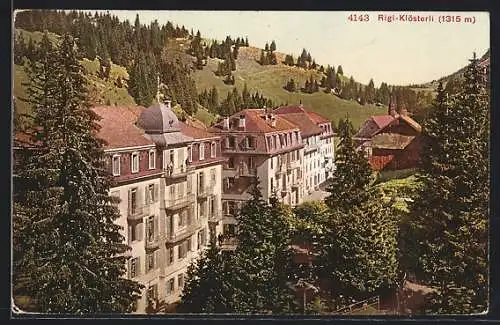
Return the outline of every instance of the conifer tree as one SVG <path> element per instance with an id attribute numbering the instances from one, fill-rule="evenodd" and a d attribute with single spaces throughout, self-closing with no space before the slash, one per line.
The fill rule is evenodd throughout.
<path id="1" fill-rule="evenodd" d="M 489 178 L 489 136 L 490 114 L 489 93 L 482 70 L 478 65 L 478 60 L 474 57 L 464 73 L 465 79 L 457 93 L 447 94 L 440 86 L 435 105 L 423 128 L 425 142 L 420 169 L 420 179 L 423 183 L 422 190 L 412 206 L 413 216 L 412 226 L 416 240 L 418 259 L 416 276 L 426 284 L 437 289 L 438 293 L 431 295 L 428 301 L 426 312 L 448 313 L 478 313 L 487 310 L 488 292 L 488 227 L 490 183 Z"/>
<path id="2" fill-rule="evenodd" d="M 274 40 L 271 42 L 271 44 L 269 48 L 270 51 L 273 52 L 276 50 L 276 44 Z"/>
<path id="3" fill-rule="evenodd" d="M 293 298 L 288 285 L 292 264 L 292 256 L 289 249 L 290 239 L 290 233 L 289 224 L 285 216 L 284 207 L 273 197 L 270 204 L 264 201 L 256 183 L 251 199 L 246 202 L 237 215 L 237 235 L 238 245 L 235 252 L 235 277 L 237 281 L 237 290 L 235 294 L 235 299 L 238 303 L 236 311 L 246 313 L 280 313 L 293 311 Z"/>
<path id="4" fill-rule="evenodd" d="M 234 285 L 234 274 L 233 257 L 232 252 L 224 252 L 219 249 L 216 244 L 215 239 L 212 239 L 209 248 L 195 261 L 188 267 L 186 284 L 183 290 L 180 304 L 178 308 L 180 312 L 189 313 L 231 313 L 235 311 L 234 293 L 236 289 Z"/>
<path id="5" fill-rule="evenodd" d="M 357 151 L 353 139 L 354 129 L 350 120 L 347 118 L 339 121 L 338 129 L 340 140 L 336 152 L 335 162 L 337 167 L 330 184 L 328 191 L 330 194 L 325 200 L 328 206 L 334 209 L 340 209 L 348 212 L 350 208 L 366 201 L 369 195 L 367 190 L 371 182 L 371 168 L 362 151 Z"/>
<path id="6" fill-rule="evenodd" d="M 344 73 L 341 65 L 339 65 L 337 69 L 337 73 L 340 75 L 343 75 Z"/>
<path id="7" fill-rule="evenodd" d="M 38 312 L 79 314 L 96 313 L 130 312 L 139 296 L 141 286 L 135 282 L 124 278 L 126 257 L 122 255 L 130 248 L 123 243 L 123 237 L 119 232 L 120 226 L 113 222 L 120 216 L 115 204 L 116 200 L 109 196 L 110 180 L 105 168 L 103 158 L 103 142 L 95 137 L 98 117 L 89 109 L 82 67 L 76 58 L 75 47 L 72 37 L 65 35 L 57 49 L 53 49 L 45 33 L 40 49 L 40 61 L 30 63 L 29 75 L 31 82 L 27 92 L 34 111 L 34 128 L 31 138 L 37 149 L 25 157 L 26 162 L 15 171 L 13 224 L 15 224 L 14 279 L 24 281 L 24 290 L 33 298 Z"/>

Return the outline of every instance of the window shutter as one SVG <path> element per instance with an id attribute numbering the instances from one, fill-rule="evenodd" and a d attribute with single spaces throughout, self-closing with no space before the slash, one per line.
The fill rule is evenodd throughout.
<path id="1" fill-rule="evenodd" d="M 134 229 L 133 227 L 129 225 L 128 228 L 128 243 L 130 244 L 132 241 L 133 233 Z"/>
<path id="2" fill-rule="evenodd" d="M 154 202 L 158 202 L 159 200 L 159 184 L 154 184 Z"/>
<path id="3" fill-rule="evenodd" d="M 142 205 L 141 204 L 143 201 L 142 196 L 143 198 L 143 191 L 144 189 L 140 187 L 137 188 L 136 197 L 136 205 L 139 209 Z"/>
<path id="4" fill-rule="evenodd" d="M 130 188 L 128 191 L 128 211 L 131 211 L 132 207 L 132 191 Z"/>
<path id="5" fill-rule="evenodd" d="M 159 262 L 159 254 L 160 250 L 158 249 L 156 250 L 155 250 L 153 254 L 154 262 L 154 268 L 158 268 L 160 263 Z"/>
<path id="6" fill-rule="evenodd" d="M 136 234 L 137 241 L 138 240 L 140 241 L 143 240 L 143 223 L 140 223 L 135 226 Z"/>
<path id="7" fill-rule="evenodd" d="M 159 224 L 158 219 L 159 219 L 156 215 L 154 218 L 154 238 L 156 239 L 158 238 L 159 230 Z"/>

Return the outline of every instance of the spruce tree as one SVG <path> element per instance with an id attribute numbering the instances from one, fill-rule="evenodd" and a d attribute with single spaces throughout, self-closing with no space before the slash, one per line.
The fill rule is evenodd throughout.
<path id="1" fill-rule="evenodd" d="M 276 44 L 274 40 L 271 42 L 271 44 L 269 48 L 270 51 L 273 52 L 276 50 Z"/>
<path id="2" fill-rule="evenodd" d="M 237 235 L 238 245 L 235 252 L 235 276 L 237 288 L 234 298 L 237 302 L 236 312 L 249 313 L 278 313 L 289 312 L 293 307 L 293 299 L 289 286 L 292 263 L 292 256 L 289 249 L 290 239 L 290 227 L 285 215 L 284 208 L 275 198 L 271 198 L 271 203 L 267 203 L 262 198 L 262 194 L 255 183 L 251 199 L 246 202 L 237 215 Z"/>
<path id="3" fill-rule="evenodd" d="M 214 238 L 211 242 L 208 250 L 204 251 L 202 255 L 188 267 L 186 283 L 182 293 L 181 301 L 178 308 L 179 312 L 190 313 L 231 313 L 235 311 L 235 305 L 234 294 L 235 290 L 234 281 L 234 275 L 233 256 L 232 252 L 223 252 L 217 246 Z"/>
<path id="4" fill-rule="evenodd" d="M 457 93 L 447 94 L 440 86 L 435 104 L 423 128 L 424 143 L 419 178 L 423 184 L 422 190 L 412 206 L 413 216 L 412 227 L 416 239 L 418 259 L 416 276 L 429 286 L 436 288 L 439 292 L 429 297 L 425 312 L 450 313 L 478 313 L 487 310 L 488 292 L 488 226 L 490 185 L 489 176 L 489 133 L 490 117 L 489 90 L 477 59 L 473 58 L 464 75 L 465 79 Z"/>
<path id="5" fill-rule="evenodd" d="M 337 69 L 337 73 L 340 75 L 343 75 L 344 74 L 343 69 L 341 65 L 339 65 Z"/>
<path id="6" fill-rule="evenodd" d="M 113 222 L 119 217 L 116 200 L 109 196 L 111 181 L 104 165 L 103 141 L 95 137 L 98 117 L 89 109 L 83 68 L 76 58 L 74 40 L 66 34 L 57 49 L 52 48 L 45 33 L 40 50 L 41 61 L 30 64 L 29 75 L 31 82 L 27 92 L 34 111 L 34 128 L 31 138 L 37 149 L 27 154 L 25 163 L 15 171 L 13 221 L 15 225 L 14 279 L 24 279 L 24 291 L 35 300 L 37 311 L 51 313 L 67 313 L 74 314 L 126 312 L 132 311 L 134 302 L 139 298 L 141 286 L 135 282 L 124 278 L 126 257 L 122 255 L 130 248 L 123 243 L 123 237 L 119 231 L 121 227 Z"/>
<path id="7" fill-rule="evenodd" d="M 351 207 L 359 204 L 367 200 L 369 195 L 367 190 L 372 181 L 371 176 L 372 172 L 369 164 L 362 151 L 357 151 L 353 137 L 354 131 L 352 124 L 348 118 L 339 120 L 338 131 L 340 140 L 337 147 L 335 161 L 337 167 L 327 191 L 331 194 L 324 200 L 331 209 L 340 209 L 348 212 Z"/>

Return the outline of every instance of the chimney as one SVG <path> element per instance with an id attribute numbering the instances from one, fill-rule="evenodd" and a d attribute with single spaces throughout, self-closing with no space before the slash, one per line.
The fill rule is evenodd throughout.
<path id="1" fill-rule="evenodd" d="M 241 114 L 239 120 L 238 126 L 240 129 L 245 130 L 245 115 L 243 114 Z"/>
<path id="2" fill-rule="evenodd" d="M 224 117 L 223 120 L 223 129 L 225 130 L 229 130 L 229 117 Z"/>
<path id="3" fill-rule="evenodd" d="M 273 115 L 271 115 L 271 125 L 274 129 L 276 126 L 276 117 Z"/>

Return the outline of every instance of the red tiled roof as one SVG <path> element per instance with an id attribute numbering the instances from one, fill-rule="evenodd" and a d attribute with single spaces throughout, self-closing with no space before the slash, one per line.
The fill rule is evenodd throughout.
<path id="1" fill-rule="evenodd" d="M 179 122 L 180 129 L 182 133 L 190 137 L 197 139 L 204 139 L 215 138 L 218 137 L 214 135 L 214 134 L 202 129 L 192 126 L 186 124 L 182 122 Z"/>
<path id="2" fill-rule="evenodd" d="M 395 119 L 394 118 L 394 117 L 390 115 L 381 115 L 377 116 L 372 116 L 371 119 L 376 123 L 380 130 L 386 126 Z"/>
<path id="3" fill-rule="evenodd" d="M 309 136 L 322 134 L 323 130 L 315 124 L 313 120 L 309 116 L 309 115 L 304 112 L 298 113 L 292 113 L 278 114 L 283 117 L 287 120 L 298 126 L 300 130 L 303 137 L 307 137 Z"/>
<path id="4" fill-rule="evenodd" d="M 102 106 L 98 107 L 93 107 L 92 110 L 102 118 L 98 123 L 101 127 L 97 135 L 100 138 L 106 141 L 105 149 L 111 149 L 150 145 L 155 144 L 144 136 L 145 132 L 134 124 L 144 108 L 140 106 L 132 107 Z"/>
<path id="5" fill-rule="evenodd" d="M 22 147 L 27 148 L 34 147 L 39 143 L 33 143 L 32 139 L 30 134 L 23 132 L 19 131 L 14 134 L 13 145 L 15 147 Z"/>
<path id="6" fill-rule="evenodd" d="M 275 114 L 276 122 L 276 126 L 272 128 L 270 120 L 266 121 L 264 117 L 266 113 L 265 109 L 246 109 L 237 113 L 236 113 L 230 117 L 230 120 L 239 119 L 240 115 L 244 115 L 246 120 L 245 121 L 245 131 L 248 132 L 266 133 L 269 132 L 281 131 L 294 130 L 299 128 L 292 123 L 280 116 Z M 211 130 L 217 132 L 221 131 L 223 122 L 222 121 L 213 126 Z M 237 131 L 237 129 L 232 129 L 228 131 L 231 132 Z"/>
<path id="7" fill-rule="evenodd" d="M 331 123 L 331 121 L 326 118 L 318 113 L 310 111 L 307 112 L 307 113 L 312 120 L 316 123 Z"/>

